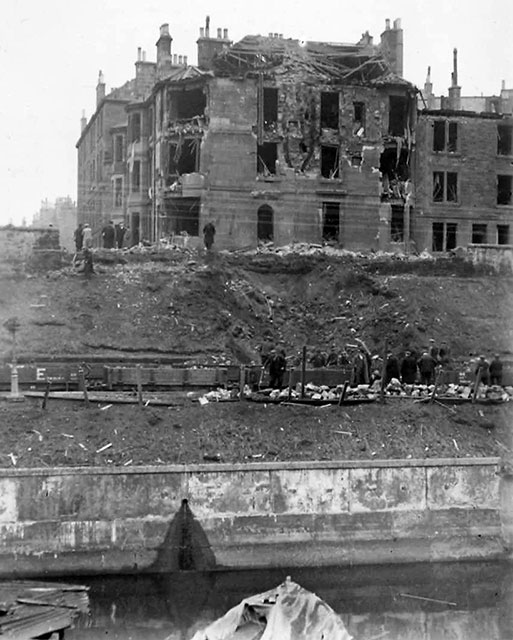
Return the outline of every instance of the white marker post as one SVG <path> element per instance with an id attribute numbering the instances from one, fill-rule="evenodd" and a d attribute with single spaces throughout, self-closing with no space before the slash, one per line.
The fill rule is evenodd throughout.
<path id="1" fill-rule="evenodd" d="M 11 375 L 11 389 L 10 393 L 7 397 L 8 400 L 15 401 L 20 401 L 24 400 L 24 396 L 19 391 L 19 386 L 17 366 L 17 355 L 16 332 L 21 326 L 17 317 L 11 317 L 4 323 L 4 327 L 12 334 L 12 352 Z"/>

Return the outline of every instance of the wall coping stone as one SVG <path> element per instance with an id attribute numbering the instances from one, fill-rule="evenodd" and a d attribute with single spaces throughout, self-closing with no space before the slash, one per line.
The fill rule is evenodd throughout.
<path id="1" fill-rule="evenodd" d="M 177 465 L 142 466 L 124 467 L 48 467 L 38 468 L 0 469 L 0 478 L 43 476 L 115 475 L 150 474 L 179 473 L 215 473 L 249 471 L 271 471 L 294 470 L 329 469 L 360 469 L 383 468 L 428 467 L 498 466 L 502 460 L 498 457 L 485 457 L 481 458 L 442 458 L 420 459 L 368 460 L 315 461 L 277 462 L 259 462 L 230 464 L 226 463 L 220 463 Z"/>

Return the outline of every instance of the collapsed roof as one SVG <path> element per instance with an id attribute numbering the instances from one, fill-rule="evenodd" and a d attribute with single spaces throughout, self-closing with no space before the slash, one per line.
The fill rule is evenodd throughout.
<path id="1" fill-rule="evenodd" d="M 393 72 L 389 64 L 378 47 L 367 44 L 346 44 L 319 42 L 301 42 L 297 40 L 256 35 L 248 35 L 228 49 L 218 54 L 213 61 L 215 74 L 223 76 L 243 76 L 255 73 L 274 78 L 298 75 L 303 82 L 350 84 L 395 84 L 412 87 L 411 84 Z"/>

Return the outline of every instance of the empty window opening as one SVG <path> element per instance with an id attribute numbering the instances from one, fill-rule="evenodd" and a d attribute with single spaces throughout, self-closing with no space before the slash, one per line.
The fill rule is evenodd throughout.
<path id="1" fill-rule="evenodd" d="M 339 147 L 334 146 L 321 145 L 321 175 L 325 178 L 333 179 L 339 177 Z"/>
<path id="2" fill-rule="evenodd" d="M 498 175 L 497 182 L 497 205 L 510 205 L 512 202 L 512 184 L 513 176 L 509 175 Z"/>
<path id="3" fill-rule="evenodd" d="M 321 92 L 321 113 L 320 122 L 321 128 L 326 128 L 339 129 L 339 96 L 338 92 Z"/>
<path id="4" fill-rule="evenodd" d="M 444 223 L 432 223 L 432 252 L 442 252 L 444 249 Z"/>
<path id="5" fill-rule="evenodd" d="M 382 187 L 381 196 L 381 200 L 394 199 L 406 200 L 406 182 L 409 178 L 409 158 L 407 148 L 402 148 L 398 156 L 396 145 L 385 149 L 380 157 L 380 163 L 381 183 Z"/>
<path id="6" fill-rule="evenodd" d="M 167 220 L 168 233 L 177 234 L 186 233 L 191 236 L 199 236 L 200 198 L 173 198 L 166 201 L 165 207 Z"/>
<path id="7" fill-rule="evenodd" d="M 472 244 L 486 244 L 487 240 L 487 224 L 472 224 Z"/>
<path id="8" fill-rule="evenodd" d="M 407 128 L 408 116 L 408 101 L 406 96 L 389 96 L 389 134 L 393 136 L 404 136 Z"/>
<path id="9" fill-rule="evenodd" d="M 200 140 L 197 138 L 185 138 L 176 143 L 169 144 L 169 154 L 168 173 L 170 177 L 175 177 L 184 174 L 196 172 L 198 169 Z"/>
<path id="10" fill-rule="evenodd" d="M 124 158 L 124 143 L 122 135 L 116 135 L 114 139 L 114 158 L 115 162 L 122 162 Z"/>
<path id="11" fill-rule="evenodd" d="M 458 196 L 457 173 L 451 172 L 446 173 L 447 179 L 447 191 L 446 198 L 448 202 L 458 202 Z"/>
<path id="12" fill-rule="evenodd" d="M 202 89 L 193 89 L 177 92 L 173 92 L 171 95 L 171 115 L 172 119 L 191 119 L 197 116 L 203 116 L 205 111 L 206 103 L 206 96 Z"/>
<path id="13" fill-rule="evenodd" d="M 365 129 L 365 103 L 361 102 L 353 102 L 353 131 L 354 135 L 363 136 Z"/>
<path id="14" fill-rule="evenodd" d="M 499 155 L 512 155 L 512 139 L 513 127 L 509 126 L 499 125 L 498 128 L 498 151 L 497 151 Z"/>
<path id="15" fill-rule="evenodd" d="M 445 121 L 441 120 L 435 120 L 433 128 L 433 151 L 445 151 Z"/>
<path id="16" fill-rule="evenodd" d="M 446 251 L 450 251 L 456 248 L 457 244 L 457 223 L 446 223 Z"/>
<path id="17" fill-rule="evenodd" d="M 390 238 L 392 242 L 404 242 L 404 205 L 400 205 L 392 204 L 391 207 L 392 211 L 391 215 Z"/>
<path id="18" fill-rule="evenodd" d="M 274 237 L 274 222 L 273 220 L 274 212 L 272 207 L 266 204 L 259 207 L 257 214 L 257 237 L 259 241 L 272 242 Z"/>
<path id="19" fill-rule="evenodd" d="M 447 151 L 453 153 L 457 151 L 458 128 L 458 124 L 455 122 L 449 122 L 448 125 Z"/>
<path id="20" fill-rule="evenodd" d="M 445 176 L 444 172 L 433 172 L 433 202 L 444 202 L 445 186 Z"/>
<path id="21" fill-rule="evenodd" d="M 141 137 L 141 113 L 133 113 L 130 118 L 130 127 L 131 141 L 134 142 L 139 141 Z"/>
<path id="22" fill-rule="evenodd" d="M 510 241 L 509 229 L 509 225 L 497 225 L 497 244 L 502 245 L 509 245 Z"/>
<path id="23" fill-rule="evenodd" d="M 141 163 L 138 159 L 133 162 L 132 173 L 132 192 L 139 192 L 141 184 Z"/>
<path id="24" fill-rule="evenodd" d="M 269 125 L 276 124 L 278 120 L 278 90 L 274 88 L 263 88 L 263 116 L 264 126 Z"/>
<path id="25" fill-rule="evenodd" d="M 360 155 L 352 155 L 351 158 L 351 166 L 356 167 L 360 167 L 362 164 L 362 156 Z"/>
<path id="26" fill-rule="evenodd" d="M 272 143 L 266 142 L 258 146 L 257 151 L 258 156 L 257 163 L 257 173 L 266 176 L 276 174 L 277 148 L 277 143 Z"/>
<path id="27" fill-rule="evenodd" d="M 339 203 L 329 202 L 323 202 L 323 223 L 322 236 L 325 241 L 339 241 L 340 223 L 340 207 Z"/>
<path id="28" fill-rule="evenodd" d="M 435 252 L 452 251 L 457 245 L 457 223 L 433 223 L 432 228 L 432 251 Z"/>
<path id="29" fill-rule="evenodd" d="M 122 207 L 123 201 L 123 177 L 118 177 L 114 179 L 114 208 L 118 208 Z"/>

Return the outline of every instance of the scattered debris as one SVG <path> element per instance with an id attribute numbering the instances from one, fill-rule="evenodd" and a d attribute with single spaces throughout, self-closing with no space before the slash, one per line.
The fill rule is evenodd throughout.
<path id="1" fill-rule="evenodd" d="M 96 450 L 96 453 L 100 453 L 112 447 L 114 445 L 111 443 L 109 443 Z"/>

